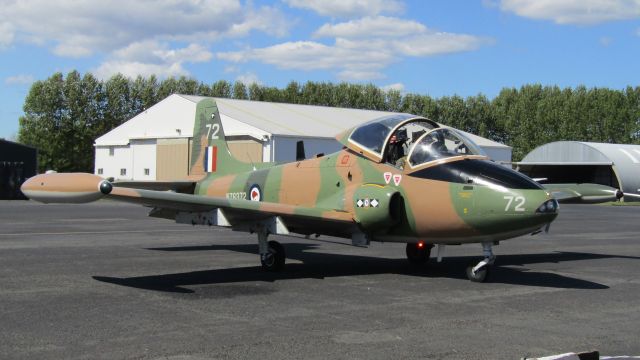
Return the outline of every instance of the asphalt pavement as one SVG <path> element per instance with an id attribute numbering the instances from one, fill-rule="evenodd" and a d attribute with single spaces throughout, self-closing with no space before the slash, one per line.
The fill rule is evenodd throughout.
<path id="1" fill-rule="evenodd" d="M 0 359 L 246 359 L 393 359 L 404 358 L 437 359 L 514 359 L 575 351 L 598 350 L 605 355 L 640 355 L 640 208 L 587 205 L 562 206 L 561 213 L 548 235 L 527 236 L 501 243 L 493 250 L 498 257 L 489 283 L 480 284 L 467 281 L 463 270 L 471 260 L 480 260 L 481 248 L 478 244 L 447 247 L 444 262 L 417 269 L 406 262 L 403 244 L 373 244 L 368 248 L 351 247 L 342 239 L 320 237 L 318 241 L 287 237 L 274 237 L 285 245 L 288 257 L 285 272 L 274 274 L 261 272 L 255 235 L 214 228 L 188 226 L 146 217 L 147 208 L 107 201 L 83 205 L 44 205 L 26 201 L 0 201 Z"/>

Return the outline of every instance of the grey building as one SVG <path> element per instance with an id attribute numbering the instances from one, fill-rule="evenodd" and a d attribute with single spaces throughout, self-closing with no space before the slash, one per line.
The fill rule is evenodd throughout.
<path id="1" fill-rule="evenodd" d="M 518 170 L 533 178 L 547 178 L 547 183 L 597 183 L 621 189 L 624 193 L 640 194 L 640 145 L 599 143 L 568 141 L 559 141 L 546 144 L 538 147 L 525 156 L 523 160 L 516 165 Z M 636 201 L 640 200 L 634 197 L 625 197 L 625 201 Z"/>

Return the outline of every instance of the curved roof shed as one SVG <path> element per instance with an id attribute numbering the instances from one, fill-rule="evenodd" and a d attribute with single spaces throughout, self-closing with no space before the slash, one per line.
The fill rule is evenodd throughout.
<path id="1" fill-rule="evenodd" d="M 626 193 L 640 193 L 640 145 L 599 143 L 570 141 L 559 141 L 546 144 L 538 147 L 525 156 L 523 160 L 517 164 L 519 170 L 533 177 L 546 177 L 550 183 L 555 182 L 592 182 L 619 188 Z M 627 201 L 636 199 L 624 199 Z"/>

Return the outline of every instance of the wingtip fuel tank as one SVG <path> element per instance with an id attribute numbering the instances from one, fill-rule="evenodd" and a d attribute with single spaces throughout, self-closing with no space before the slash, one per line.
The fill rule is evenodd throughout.
<path id="1" fill-rule="evenodd" d="M 29 198 L 33 200 L 45 203 L 85 203 L 97 200 L 110 193 L 112 189 L 112 185 L 107 181 L 96 175 L 84 173 L 50 173 L 35 176 L 27 180 L 21 187 L 21 191 Z"/>

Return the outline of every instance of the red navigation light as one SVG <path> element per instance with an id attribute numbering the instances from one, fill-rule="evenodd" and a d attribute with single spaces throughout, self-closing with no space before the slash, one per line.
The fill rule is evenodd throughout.
<path id="1" fill-rule="evenodd" d="M 424 242 L 422 241 L 420 241 L 417 243 L 417 247 L 420 249 L 422 249 L 424 246 Z"/>

